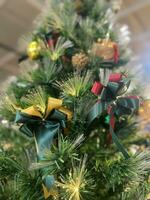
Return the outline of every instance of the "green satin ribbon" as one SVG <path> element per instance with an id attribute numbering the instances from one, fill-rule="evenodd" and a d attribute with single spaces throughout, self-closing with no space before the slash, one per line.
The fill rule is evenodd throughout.
<path id="1" fill-rule="evenodd" d="M 115 100 L 117 96 L 119 96 L 125 93 L 129 87 L 130 83 L 130 80 L 128 79 L 124 79 L 118 82 L 108 82 L 107 86 L 106 86 L 102 92 L 101 97 L 101 101 L 105 101 L 109 102 Z"/>
<path id="2" fill-rule="evenodd" d="M 107 107 L 108 109 L 109 103 L 107 102 L 103 102 L 99 100 L 97 103 L 96 101 L 96 103 L 92 108 L 88 114 L 87 118 L 88 128 L 92 123 L 93 121 L 94 123 L 94 119 L 95 120 L 101 116 L 104 112 L 107 112 Z"/>
<path id="3" fill-rule="evenodd" d="M 15 122 L 18 123 L 22 123 L 24 124 L 20 127 L 20 131 L 24 133 L 26 135 L 30 137 L 35 137 L 37 153 L 38 157 L 38 161 L 40 161 L 44 159 L 44 156 L 45 150 L 50 149 L 54 138 L 61 128 L 64 129 L 66 126 L 67 119 L 67 115 L 64 113 L 58 110 L 54 109 L 47 117 L 45 120 L 43 120 L 39 117 L 28 115 L 28 114 L 17 111 Z M 50 189 L 54 184 L 54 177 L 53 175 L 49 175 L 44 178 L 44 183 L 47 189 L 50 190 Z"/>
<path id="4" fill-rule="evenodd" d="M 138 111 L 140 105 L 139 104 L 139 99 L 135 98 L 127 97 L 121 97 L 116 100 L 115 103 L 116 104 L 114 114 L 115 114 L 120 117 L 121 116 L 126 115 L 130 115 L 135 112 Z M 94 120 L 98 118 L 104 113 L 108 111 L 109 106 L 113 105 L 113 101 L 109 102 L 104 102 L 100 100 L 99 100 L 92 108 L 88 114 L 87 119 L 88 125 L 90 125 Z"/>

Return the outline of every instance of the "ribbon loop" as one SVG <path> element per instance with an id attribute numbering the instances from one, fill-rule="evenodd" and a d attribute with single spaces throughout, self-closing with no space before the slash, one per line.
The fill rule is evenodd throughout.
<path id="1" fill-rule="evenodd" d="M 118 116 L 127 115 L 131 115 L 133 113 L 138 111 L 140 107 L 140 101 L 138 97 L 134 98 L 136 97 L 130 98 L 132 97 L 126 97 L 122 98 L 119 98 L 117 101 L 117 107 L 115 111 L 115 112 Z"/>
<path id="2" fill-rule="evenodd" d="M 105 86 L 100 82 L 96 81 L 93 85 L 92 90 L 91 88 L 91 92 L 97 96 L 101 95 L 101 100 L 104 101 L 109 101 L 116 98 L 119 94 L 120 95 L 124 94 L 129 87 L 130 83 L 130 80 L 126 78 L 123 78 L 123 75 L 118 73 L 114 73 L 109 76 L 109 80 L 106 86 Z"/>
<path id="3" fill-rule="evenodd" d="M 100 95 L 104 87 L 105 86 L 101 83 L 97 81 L 96 80 L 91 90 L 92 93 L 98 96 L 99 95 Z"/>
<path id="4" fill-rule="evenodd" d="M 113 82 L 109 82 L 106 87 L 103 91 L 101 95 L 101 100 L 104 101 L 110 101 L 114 99 L 115 99 L 117 94 L 120 89 L 120 85 L 117 83 Z"/>
<path id="5" fill-rule="evenodd" d="M 122 74 L 118 73 L 112 73 L 114 74 L 110 74 L 109 78 L 109 82 L 119 82 L 122 78 Z"/>

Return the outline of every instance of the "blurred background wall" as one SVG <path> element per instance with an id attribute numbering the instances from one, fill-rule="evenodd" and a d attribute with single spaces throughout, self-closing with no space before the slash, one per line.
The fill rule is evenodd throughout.
<path id="1" fill-rule="evenodd" d="M 40 13 L 41 7 L 41 2 L 45 0 L 0 0 L 0 83 L 4 82 L 9 76 L 15 75 L 18 73 L 19 69 L 17 62 L 18 56 L 15 51 L 17 48 L 17 42 L 19 37 L 31 30 L 32 26 L 32 23 L 36 16 Z M 135 54 L 139 59 L 139 60 L 143 65 L 142 67 L 144 70 L 143 80 L 145 81 L 147 85 L 150 84 L 149 73 L 150 75 L 150 55 L 149 57 L 150 51 L 150 0 L 123 0 L 122 9 L 118 15 L 118 19 L 117 19 L 120 23 L 129 25 L 131 33 L 131 46 L 133 49 Z M 148 86 L 146 91 L 150 91 Z"/>

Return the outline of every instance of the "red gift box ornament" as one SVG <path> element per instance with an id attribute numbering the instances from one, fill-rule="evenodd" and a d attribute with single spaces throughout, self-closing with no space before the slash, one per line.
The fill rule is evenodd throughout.
<path id="1" fill-rule="evenodd" d="M 98 96 L 99 95 L 100 95 L 103 89 L 104 85 L 97 81 L 96 80 L 91 90 L 92 93 Z"/>
<path id="2" fill-rule="evenodd" d="M 115 73 L 111 74 L 109 78 L 109 82 L 119 82 L 122 78 L 122 74 L 118 73 Z"/>
<path id="3" fill-rule="evenodd" d="M 106 38 L 105 39 L 101 39 L 99 38 L 97 42 L 94 43 L 91 51 L 92 54 L 99 57 L 104 59 L 104 61 L 113 61 L 116 65 L 119 61 L 119 49 L 118 44 L 110 39 Z"/>

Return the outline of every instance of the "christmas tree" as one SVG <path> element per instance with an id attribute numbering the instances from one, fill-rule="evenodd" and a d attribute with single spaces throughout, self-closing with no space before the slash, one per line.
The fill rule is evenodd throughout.
<path id="1" fill-rule="evenodd" d="M 114 20 L 119 7 L 118 1 L 94 0 L 47 0 L 43 12 L 37 20 L 36 28 L 27 39 L 26 48 L 19 59 L 22 71 L 15 81 L 11 83 L 2 99 L 0 111 L 2 118 L 2 122 L 7 124 L 0 128 L 1 147 L 0 156 L 0 199 L 23 200 L 47 199 L 82 200 L 143 200 L 147 199 L 150 191 L 149 175 L 150 171 L 150 155 L 147 149 L 148 143 L 147 139 L 137 134 L 138 130 L 137 118 L 142 101 L 134 88 L 130 89 L 131 77 L 124 67 L 129 61 L 129 55 L 126 40 L 121 37 L 121 32 Z"/>

